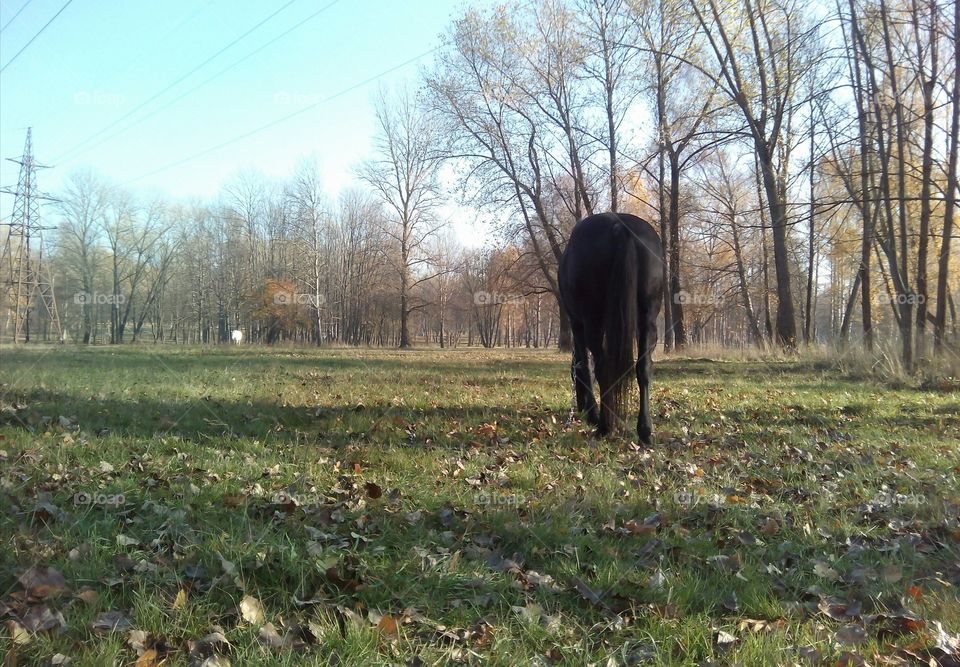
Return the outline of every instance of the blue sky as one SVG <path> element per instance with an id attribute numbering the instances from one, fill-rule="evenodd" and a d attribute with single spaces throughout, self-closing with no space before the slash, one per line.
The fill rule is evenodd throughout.
<path id="1" fill-rule="evenodd" d="M 378 86 L 416 82 L 417 69 L 430 63 L 431 54 L 326 103 L 321 101 L 437 47 L 440 35 L 465 6 L 463 0 L 419 0 L 412 2 L 372 0 L 297 0 L 223 53 L 118 124 L 112 125 L 285 5 L 289 0 L 121 0 L 75 0 L 0 76 L 0 157 L 13 157 L 21 154 L 26 127 L 32 126 L 36 159 L 55 168 L 40 172 L 40 189 L 55 193 L 69 173 L 84 166 L 140 192 L 158 191 L 176 198 L 209 197 L 242 168 L 254 167 L 275 178 L 286 177 L 303 158 L 315 156 L 328 189 L 333 193 L 351 181 L 350 167 L 369 153 L 373 126 L 372 100 Z M 65 0 L 31 0 L 0 35 L 0 66 L 6 65 L 29 39 L 63 6 Z M 249 137 L 172 168 L 163 168 L 318 102 L 314 108 Z M 254 51 L 327 5 L 317 16 L 168 107 L 158 110 L 196 85 Z M 6 25 L 26 0 L 0 0 L 0 26 Z M 0 168 L 0 185 L 16 185 L 18 166 L 5 160 Z M 0 215 L 8 216 L 12 197 L 0 197 Z M 124 132 L 120 130 L 153 112 L 157 112 Z"/>

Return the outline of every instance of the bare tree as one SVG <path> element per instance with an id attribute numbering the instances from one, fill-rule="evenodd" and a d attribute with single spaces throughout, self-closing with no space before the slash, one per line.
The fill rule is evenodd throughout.
<path id="1" fill-rule="evenodd" d="M 816 25 L 811 19 L 808 6 L 795 0 L 743 0 L 743 4 L 720 8 L 716 0 L 709 0 L 704 10 L 696 0 L 690 4 L 716 59 L 722 90 L 739 109 L 752 141 L 761 173 L 771 223 L 778 299 L 776 325 L 777 340 L 784 347 L 796 346 L 797 335 L 788 243 L 787 186 L 786 179 L 789 150 L 790 123 L 801 82 L 811 71 L 818 39 Z M 745 28 L 740 28 L 744 14 L 747 20 Z"/>
<path id="2" fill-rule="evenodd" d="M 82 311 L 81 339 L 84 344 L 90 343 L 94 333 L 93 326 L 94 295 L 96 291 L 95 280 L 101 255 L 99 247 L 100 236 L 107 213 L 109 188 L 89 171 L 75 173 L 69 177 L 64 193 L 60 197 L 59 209 L 62 219 L 58 234 L 59 249 L 69 265 L 68 271 L 79 279 L 81 297 L 78 301 Z"/>
<path id="3" fill-rule="evenodd" d="M 418 273 L 419 269 L 429 267 L 428 242 L 441 225 L 436 219 L 436 209 L 439 204 L 438 172 L 445 157 L 442 139 L 435 122 L 427 111 L 419 107 L 409 92 L 405 89 L 391 99 L 382 91 L 376 102 L 376 115 L 379 131 L 374 143 L 377 157 L 366 162 L 359 169 L 359 175 L 374 191 L 389 212 L 385 232 L 396 244 L 398 252 L 395 269 L 399 284 L 400 316 L 400 348 L 410 347 L 409 315 L 424 305 L 411 303 L 411 290 L 429 277 Z"/>
<path id="4" fill-rule="evenodd" d="M 313 334 L 315 344 L 320 345 L 323 340 L 323 324 L 322 317 L 326 304 L 326 296 L 329 291 L 329 285 L 325 283 L 329 275 L 323 255 L 329 243 L 325 237 L 327 226 L 328 208 L 321 184 L 317 162 L 311 160 L 300 165 L 293 178 L 288 195 L 292 199 L 293 217 L 296 222 L 292 236 L 297 240 L 306 254 L 307 276 L 305 280 L 310 298 L 309 306 L 315 328 Z"/>
<path id="5" fill-rule="evenodd" d="M 637 26 L 628 8 L 627 0 L 579 0 L 577 6 L 582 26 L 583 38 L 588 55 L 584 63 L 585 73 L 598 84 L 597 96 L 602 107 L 605 127 L 599 132 L 600 140 L 605 146 L 607 152 L 610 211 L 617 212 L 622 195 L 620 183 L 622 175 L 620 154 L 624 152 L 622 127 L 627 114 L 633 106 L 639 91 L 637 68 L 638 53 L 632 46 L 637 40 Z"/>
<path id="6" fill-rule="evenodd" d="M 951 107 L 950 126 L 948 137 L 946 181 L 944 186 L 945 198 L 943 232 L 938 261 L 937 302 L 934 323 L 934 334 L 935 348 L 939 353 L 944 347 L 947 302 L 949 297 L 948 286 L 950 252 L 950 242 L 953 232 L 958 186 L 958 144 L 960 144 L 960 68 L 960 11 L 960 3 L 955 2 L 951 40 L 953 48 L 953 63 L 952 82 L 948 93 Z"/>

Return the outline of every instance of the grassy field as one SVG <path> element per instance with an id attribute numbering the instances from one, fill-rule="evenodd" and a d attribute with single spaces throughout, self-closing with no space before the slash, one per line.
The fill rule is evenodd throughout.
<path id="1" fill-rule="evenodd" d="M 484 664 L 497 665 L 874 664 L 955 664 L 960 622 L 960 395 L 893 387 L 841 375 L 830 362 L 666 358 L 657 364 L 653 397 L 655 447 L 643 449 L 630 440 L 596 442 L 580 424 L 565 425 L 571 399 L 566 355 L 540 351 L 377 351 L 128 347 L 0 349 L 0 652 L 10 664 L 119 665 Z"/>

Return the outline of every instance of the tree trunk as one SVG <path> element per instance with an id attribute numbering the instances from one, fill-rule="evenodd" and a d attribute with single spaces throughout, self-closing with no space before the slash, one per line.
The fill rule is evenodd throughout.
<path id="1" fill-rule="evenodd" d="M 679 156 L 672 150 L 670 156 L 670 172 L 669 213 L 671 243 L 669 257 L 669 271 L 673 303 L 671 307 L 674 348 L 680 350 L 686 346 L 687 340 L 683 315 L 683 308 L 679 297 L 681 289 L 679 273 L 680 259 L 679 206 L 680 173 Z"/>
<path id="2" fill-rule="evenodd" d="M 946 323 L 946 310 L 949 297 L 948 282 L 951 237 L 953 233 L 953 221 L 955 212 L 958 183 L 957 165 L 958 161 L 958 145 L 960 136 L 960 79 L 955 74 L 951 96 L 952 110 L 950 132 L 948 136 L 949 148 L 948 168 L 945 195 L 945 202 L 943 232 L 938 261 L 937 302 L 935 314 L 934 333 L 935 351 L 943 352 Z M 960 3 L 954 2 L 954 31 L 953 35 L 954 55 L 954 63 L 960 63 Z"/>
<path id="3" fill-rule="evenodd" d="M 776 322 L 776 336 L 778 344 L 787 349 L 795 348 L 797 341 L 796 323 L 788 255 L 786 210 L 773 166 L 772 157 L 766 144 L 757 140 L 755 144 L 761 169 L 773 234 L 774 256 L 778 300 Z"/>
<path id="4" fill-rule="evenodd" d="M 665 279 L 663 283 L 664 325 L 663 343 L 665 352 L 669 352 L 673 346 L 674 339 L 672 327 L 673 289 L 671 280 L 670 257 L 670 249 L 672 245 L 670 237 L 670 228 L 667 214 L 666 183 L 665 149 L 662 138 L 658 156 L 658 201 L 663 264 L 665 271 Z M 660 114 L 660 133 L 664 132 L 664 124 L 662 106 L 662 90 L 658 89 L 658 114 Z"/>
<path id="5" fill-rule="evenodd" d="M 572 350 L 572 336 L 571 327 L 569 319 L 558 293 L 554 293 L 558 303 L 559 317 L 558 346 L 559 351 L 568 352 Z"/>
<path id="6" fill-rule="evenodd" d="M 814 277 L 816 260 L 815 255 L 815 185 L 814 176 L 815 128 L 813 110 L 813 103 L 811 100 L 810 121 L 810 161 L 809 184 L 810 206 L 809 204 L 808 264 L 804 322 L 804 343 L 808 346 L 812 344 L 813 294 L 814 288 Z"/>

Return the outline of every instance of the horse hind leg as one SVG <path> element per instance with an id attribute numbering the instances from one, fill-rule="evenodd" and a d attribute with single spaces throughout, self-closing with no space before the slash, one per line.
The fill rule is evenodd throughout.
<path id="1" fill-rule="evenodd" d="M 610 402 L 612 385 L 605 353 L 603 347 L 603 333 L 599 326 L 586 327 L 586 336 L 587 346 L 593 359 L 594 372 L 599 388 L 599 408 L 596 435 L 601 438 L 616 432 L 618 419 L 615 407 Z"/>
<path id="2" fill-rule="evenodd" d="M 585 332 L 582 324 L 578 322 L 571 322 L 571 326 L 573 342 L 573 359 L 571 373 L 575 391 L 577 413 L 585 415 L 587 423 L 595 426 L 599 424 L 599 418 L 596 401 L 593 392 L 593 379 L 591 374 L 589 357 L 587 349 Z"/>
<path id="3" fill-rule="evenodd" d="M 640 442 L 645 445 L 651 445 L 652 427 L 652 419 L 650 413 L 650 388 L 653 370 L 652 355 L 657 343 L 657 312 L 641 304 L 640 313 L 638 320 L 638 358 L 636 364 L 636 373 L 640 396 L 640 409 L 637 422 L 637 432 Z"/>

